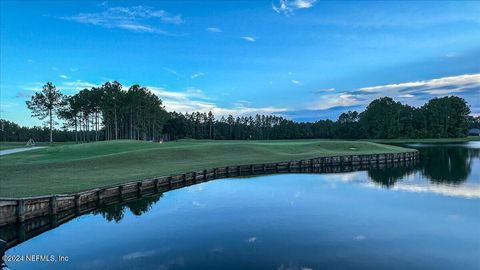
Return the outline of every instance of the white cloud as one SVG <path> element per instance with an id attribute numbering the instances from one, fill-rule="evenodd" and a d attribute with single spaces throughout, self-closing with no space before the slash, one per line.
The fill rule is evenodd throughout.
<path id="1" fill-rule="evenodd" d="M 105 9 L 101 12 L 97 13 L 80 13 L 76 15 L 62 18 L 63 19 L 80 23 L 85 24 L 95 25 L 107 28 L 118 28 L 138 32 L 142 32 L 161 33 L 166 34 L 166 32 L 155 27 L 151 26 L 152 25 L 159 21 L 165 24 L 180 24 L 184 22 L 180 15 L 171 15 L 163 10 L 156 10 L 149 7 L 141 6 L 135 6 L 133 7 L 113 7 Z"/>
<path id="2" fill-rule="evenodd" d="M 335 107 L 342 107 L 358 105 L 361 103 L 356 97 L 356 96 L 347 92 L 342 93 L 325 95 L 321 97 L 320 101 L 319 101 L 315 103 L 310 106 L 310 109 L 317 110 L 324 110 L 329 109 Z"/>
<path id="3" fill-rule="evenodd" d="M 431 98 L 454 94 L 461 95 L 480 96 L 480 74 L 463 74 L 465 75 L 452 76 L 421 81 L 417 81 L 394 84 L 390 84 L 360 88 L 353 91 L 330 94 L 321 96 L 319 101 L 312 104 L 309 108 L 322 110 L 340 106 L 345 106 L 366 105 L 373 100 L 382 97 L 387 96 L 399 98 L 403 102 L 408 102 L 410 105 L 417 106 L 421 105 Z M 476 105 L 475 100 L 466 100 L 474 103 L 470 105 Z"/>
<path id="4" fill-rule="evenodd" d="M 192 79 L 193 79 L 204 76 L 205 74 L 201 72 L 198 72 L 193 74 L 189 77 Z"/>
<path id="5" fill-rule="evenodd" d="M 135 252 L 128 254 L 124 255 L 122 258 L 124 259 L 122 260 L 129 260 L 141 258 L 153 256 L 156 252 L 153 250 L 149 250 L 151 251 L 143 251 Z"/>
<path id="6" fill-rule="evenodd" d="M 390 188 L 390 190 L 407 192 L 422 193 L 431 193 L 451 197 L 457 197 L 467 199 L 480 199 L 480 187 L 471 185 L 469 186 L 454 186 L 446 184 L 432 184 L 428 183 L 424 184 L 418 183 L 408 183 L 408 181 L 404 182 L 398 182 Z M 371 182 L 369 182 L 362 185 L 369 188 L 383 188 L 379 184 Z"/>
<path id="7" fill-rule="evenodd" d="M 459 197 L 469 199 L 476 199 L 480 198 L 480 187 L 472 186 L 462 186 L 454 187 L 440 184 L 436 185 L 421 185 L 397 183 L 391 188 L 393 190 L 424 193 L 431 193 L 438 194 L 451 197 Z"/>
<path id="8" fill-rule="evenodd" d="M 101 85 L 92 83 L 79 80 L 75 80 L 77 81 L 72 81 L 64 82 L 60 84 L 56 85 L 58 90 L 64 91 L 77 92 L 84 89 L 89 89 L 93 87 L 98 87 Z"/>
<path id="9" fill-rule="evenodd" d="M 63 74 L 59 76 L 60 78 L 64 79 L 68 79 L 70 78 L 66 75 L 63 75 Z"/>
<path id="10" fill-rule="evenodd" d="M 246 241 L 250 243 L 252 243 L 256 241 L 258 239 L 255 237 L 251 237 L 246 240 Z"/>
<path id="11" fill-rule="evenodd" d="M 198 112 L 207 112 L 211 111 L 218 117 L 231 115 L 240 116 L 260 114 L 279 114 L 288 110 L 287 108 L 275 107 L 270 106 L 268 107 L 253 107 L 247 101 L 240 102 L 236 102 L 230 107 L 223 107 L 216 104 L 199 89 L 193 87 L 187 88 L 182 91 L 172 91 L 161 87 L 147 86 L 152 92 L 162 99 L 162 101 L 168 111 L 173 111 L 185 113 Z"/>
<path id="12" fill-rule="evenodd" d="M 462 92 L 465 87 L 473 85 L 480 86 L 480 74 L 466 74 L 464 75 L 454 76 L 428 80 L 422 81 L 409 82 L 396 84 L 390 84 L 370 87 L 366 87 L 357 89 L 362 92 L 373 93 L 399 91 L 411 89 L 417 91 L 422 91 L 433 94 L 437 93 L 444 94 L 444 91 L 438 91 L 448 88 L 453 92 Z"/>
<path id="13" fill-rule="evenodd" d="M 458 54 L 454 52 L 450 52 L 446 54 L 445 57 L 448 58 L 453 58 L 458 56 Z"/>
<path id="14" fill-rule="evenodd" d="M 18 105 L 17 103 L 9 102 L 1 102 L 0 104 L 0 108 L 11 108 Z"/>
<path id="15" fill-rule="evenodd" d="M 185 77 L 180 74 L 175 70 L 170 68 L 164 67 L 163 68 L 164 70 L 174 75 L 178 78 L 181 79 L 179 78 L 183 78 Z"/>
<path id="16" fill-rule="evenodd" d="M 206 29 L 207 31 L 215 33 L 219 33 L 223 31 L 222 30 L 218 28 L 214 27 L 210 27 Z"/>
<path id="17" fill-rule="evenodd" d="M 353 238 L 353 239 L 357 241 L 362 241 L 366 239 L 366 236 L 362 235 L 358 235 Z"/>
<path id="18" fill-rule="evenodd" d="M 297 85 L 303 85 L 300 81 L 296 80 L 293 80 L 292 78 L 291 82 Z"/>
<path id="19" fill-rule="evenodd" d="M 250 42 L 254 42 L 257 40 L 253 37 L 247 36 L 242 36 L 244 37 L 240 37 L 243 39 Z"/>
<path id="20" fill-rule="evenodd" d="M 279 0 L 277 6 L 276 4 L 272 2 L 272 9 L 276 12 L 280 14 L 290 15 L 294 14 L 294 11 L 298 9 L 307 9 L 313 7 L 317 0 Z"/>
<path id="21" fill-rule="evenodd" d="M 319 89 L 312 91 L 314 93 L 322 93 L 335 92 L 336 89 L 334 88 L 323 88 Z"/>

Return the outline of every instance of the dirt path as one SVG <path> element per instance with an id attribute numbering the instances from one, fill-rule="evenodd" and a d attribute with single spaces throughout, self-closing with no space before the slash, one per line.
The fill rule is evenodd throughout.
<path id="1" fill-rule="evenodd" d="M 0 151 L 0 156 L 11 154 L 15 153 L 28 151 L 37 149 L 46 148 L 43 146 L 39 146 L 41 147 L 29 147 L 15 148 L 11 149 L 3 150 Z"/>

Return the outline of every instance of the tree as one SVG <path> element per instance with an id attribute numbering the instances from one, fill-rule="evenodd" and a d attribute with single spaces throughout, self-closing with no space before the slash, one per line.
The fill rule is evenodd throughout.
<path id="1" fill-rule="evenodd" d="M 37 92 L 32 97 L 30 101 L 26 101 L 27 106 L 32 112 L 32 116 L 37 117 L 41 120 L 48 118 L 48 121 L 50 133 L 50 143 L 53 143 L 53 127 L 55 123 L 53 119 L 53 115 L 56 114 L 63 104 L 63 96 L 56 88 L 51 82 L 47 82 L 43 87 L 42 92 Z"/>
<path id="2" fill-rule="evenodd" d="M 465 100 L 462 98 L 454 96 L 449 97 L 435 98 L 428 101 L 422 108 L 425 111 L 427 128 L 430 137 L 463 137 L 467 135 L 468 125 L 468 117 L 470 113 L 470 109 Z"/>
<path id="3" fill-rule="evenodd" d="M 387 139 L 401 137 L 401 127 L 400 116 L 403 105 L 389 97 L 384 97 L 372 101 L 367 107 L 365 111 L 360 114 L 360 121 L 365 132 L 368 138 L 385 138 Z"/>

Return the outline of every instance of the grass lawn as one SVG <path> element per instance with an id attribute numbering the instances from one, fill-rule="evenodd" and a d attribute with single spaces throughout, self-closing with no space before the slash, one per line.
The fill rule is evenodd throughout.
<path id="1" fill-rule="evenodd" d="M 332 155 L 366 154 L 379 153 L 395 153 L 409 150 L 400 147 L 361 141 L 311 140 L 259 141 L 209 141 L 183 140 L 176 142 L 156 143 L 126 140 L 78 144 L 67 144 L 8 155 L 0 156 L 0 197 L 20 197 L 78 192 L 83 190 L 146 178 L 230 165 L 286 161 Z"/>

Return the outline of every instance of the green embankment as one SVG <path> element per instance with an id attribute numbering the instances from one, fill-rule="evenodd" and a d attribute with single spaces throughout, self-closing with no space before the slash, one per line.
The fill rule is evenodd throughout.
<path id="1" fill-rule="evenodd" d="M 405 148 L 368 142 L 321 140 L 270 141 L 205 141 L 183 140 L 178 142 L 156 143 L 137 141 L 115 141 L 56 146 L 8 155 L 0 156 L 0 197 L 20 197 L 52 194 L 71 193 L 97 187 L 101 187 L 144 178 L 166 175 L 222 166 L 285 161 L 325 156 L 359 154 L 386 153 L 396 153 L 410 150 Z"/>

